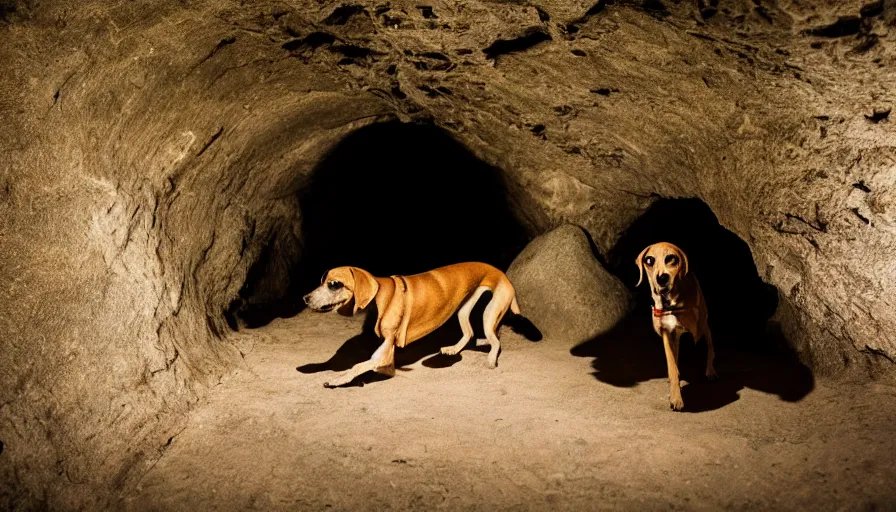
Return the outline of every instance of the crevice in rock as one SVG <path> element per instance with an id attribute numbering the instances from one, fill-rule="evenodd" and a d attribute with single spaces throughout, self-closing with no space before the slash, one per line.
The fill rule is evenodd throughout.
<path id="1" fill-rule="evenodd" d="M 874 123 L 878 123 L 888 118 L 891 112 L 891 108 L 875 108 L 870 115 L 866 114 L 865 118 Z"/>
<path id="2" fill-rule="evenodd" d="M 281 45 L 282 49 L 292 52 L 300 52 L 304 50 L 312 50 L 324 45 L 331 44 L 336 41 L 336 37 L 334 35 L 327 32 L 315 31 L 304 37 L 291 40 L 286 42 Z"/>
<path id="3" fill-rule="evenodd" d="M 812 28 L 806 30 L 806 34 L 828 38 L 839 38 L 848 36 L 858 34 L 862 28 L 862 19 L 858 16 L 844 16 L 839 18 L 833 23 Z"/>
<path id="4" fill-rule="evenodd" d="M 204 63 L 209 60 L 225 47 L 234 44 L 238 39 L 234 36 L 229 36 L 222 39 L 218 42 L 213 50 L 212 50 L 197 63 L 193 68 L 194 69 L 200 66 Z"/>
<path id="5" fill-rule="evenodd" d="M 879 0 L 863 5 L 860 10 L 860 15 L 865 18 L 878 16 L 884 13 L 885 6 L 884 5 L 884 0 Z"/>
<path id="6" fill-rule="evenodd" d="M 434 12 L 433 7 L 424 5 L 416 7 L 421 11 L 422 16 L 426 19 L 438 19 L 438 16 Z"/>
<path id="7" fill-rule="evenodd" d="M 351 17 L 357 14 L 365 12 L 363 6 L 354 4 L 352 5 L 344 5 L 336 8 L 323 22 L 326 25 L 345 25 Z"/>
<path id="8" fill-rule="evenodd" d="M 197 153 L 197 157 L 203 155 L 218 139 L 223 133 L 225 127 L 220 127 L 210 138 L 202 147 Z"/>
<path id="9" fill-rule="evenodd" d="M 539 44 L 552 39 L 550 35 L 541 27 L 531 27 L 524 35 L 511 39 L 498 39 L 482 51 L 488 59 L 495 59 L 501 55 L 526 51 Z"/>

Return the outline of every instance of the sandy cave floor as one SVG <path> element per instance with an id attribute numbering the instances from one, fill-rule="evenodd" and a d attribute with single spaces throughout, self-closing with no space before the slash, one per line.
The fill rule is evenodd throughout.
<path id="1" fill-rule="evenodd" d="M 505 327 L 499 332 L 504 348 L 496 370 L 486 368 L 486 353 L 471 348 L 454 358 L 433 354 L 455 334 L 450 326 L 442 340 L 422 340 L 399 352 L 399 362 L 407 365 L 391 379 L 368 379 L 367 385 L 327 390 L 321 385 L 332 374 L 326 363 L 342 368 L 372 353 L 376 342 L 358 337 L 364 318 L 305 312 L 238 335 L 255 345 L 246 357 L 247 367 L 214 388 L 133 493 L 123 497 L 125 509 L 134 510 L 396 510 L 463 509 L 467 510 L 622 509 L 896 509 L 896 413 L 896 387 L 887 383 L 852 384 L 806 379 L 796 368 L 764 357 L 720 351 L 717 361 L 721 380 L 712 384 L 697 378 L 684 390 L 685 405 L 698 412 L 670 412 L 659 344 L 649 356 L 585 346 L 575 350 L 546 338 L 534 343 Z M 683 349 L 682 356 L 697 364 L 684 367 L 684 378 L 692 377 L 702 363 L 702 352 Z M 644 344 L 654 342 L 646 322 L 636 323 L 631 339 Z"/>

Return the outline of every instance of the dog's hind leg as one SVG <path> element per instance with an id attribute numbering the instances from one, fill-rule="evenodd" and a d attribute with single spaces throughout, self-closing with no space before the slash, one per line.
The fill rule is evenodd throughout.
<path id="1" fill-rule="evenodd" d="M 496 368 L 497 364 L 497 360 L 500 350 L 500 342 L 496 333 L 501 320 L 510 306 L 513 299 L 513 291 L 499 284 L 494 291 L 493 298 L 486 307 L 483 316 L 483 329 L 487 338 L 477 340 L 477 346 L 481 346 L 487 344 L 491 346 L 488 356 L 488 364 L 489 368 Z"/>
<path id="2" fill-rule="evenodd" d="M 475 306 L 482 294 L 490 288 L 481 286 L 476 289 L 458 311 L 457 315 L 463 334 L 460 340 L 455 345 L 441 348 L 441 353 L 445 355 L 455 355 L 462 351 L 463 349 L 473 336 L 474 332 L 469 319 L 471 311 Z"/>

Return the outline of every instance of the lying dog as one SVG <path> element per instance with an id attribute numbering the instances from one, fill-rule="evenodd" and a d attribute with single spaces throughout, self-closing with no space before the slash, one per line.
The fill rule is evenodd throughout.
<path id="1" fill-rule="evenodd" d="M 685 332 L 691 333 L 696 343 L 701 337 L 705 337 L 708 347 L 705 375 L 711 379 L 716 378 L 712 337 L 708 325 L 708 315 L 705 301 L 698 281 L 693 272 L 689 272 L 687 257 L 682 250 L 672 244 L 663 242 L 647 246 L 635 260 L 639 270 L 639 286 L 646 272 L 648 279 L 654 304 L 653 309 L 653 325 L 656 332 L 663 339 L 670 383 L 670 405 L 673 410 L 681 410 L 684 406 L 681 394 L 681 384 L 678 366 L 679 342 L 680 335 Z"/>
<path id="2" fill-rule="evenodd" d="M 484 310 L 483 325 L 486 339 L 477 340 L 477 346 L 489 344 L 488 364 L 491 369 L 496 367 L 500 343 L 495 331 L 509 307 L 514 314 L 520 314 L 512 284 L 503 272 L 488 264 L 471 262 L 450 265 L 419 274 L 407 276 L 375 277 L 365 270 L 354 267 L 340 267 L 332 269 L 325 274 L 319 287 L 302 298 L 311 309 L 320 312 L 332 311 L 354 301 L 352 314 L 366 307 L 375 299 L 378 312 L 375 328 L 376 335 L 384 340 L 370 360 L 358 364 L 323 386 L 330 388 L 345 385 L 361 374 L 371 370 L 390 376 L 394 375 L 394 347 L 403 347 L 434 331 L 457 312 L 463 335 L 456 345 L 440 349 L 443 354 L 454 355 L 460 352 L 470 340 L 474 332 L 469 320 L 470 313 L 483 293 L 489 289 L 494 295 Z"/>

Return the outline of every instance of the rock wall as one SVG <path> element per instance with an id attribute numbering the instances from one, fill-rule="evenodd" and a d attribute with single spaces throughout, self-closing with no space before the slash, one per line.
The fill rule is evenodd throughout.
<path id="1" fill-rule="evenodd" d="M 392 119 L 433 122 L 505 174 L 511 207 L 532 236 L 566 221 L 586 227 L 602 254 L 657 197 L 699 197 L 711 207 L 722 224 L 749 243 L 761 276 L 780 291 L 777 321 L 802 358 L 821 374 L 877 374 L 896 358 L 896 267 L 891 256 L 896 245 L 894 128 L 888 113 L 894 102 L 893 8 L 883 2 L 623 1 L 417 2 L 193 1 L 0 1 L 0 324 L 5 342 L 0 362 L 0 474 L 3 504 L 44 504 L 57 509 L 101 504 L 107 495 L 133 484 L 179 428 L 184 412 L 206 387 L 240 362 L 240 347 L 229 341 L 226 312 L 264 247 L 280 246 L 278 269 L 301 261 L 299 192 L 311 168 L 345 135 L 371 123 Z"/>

